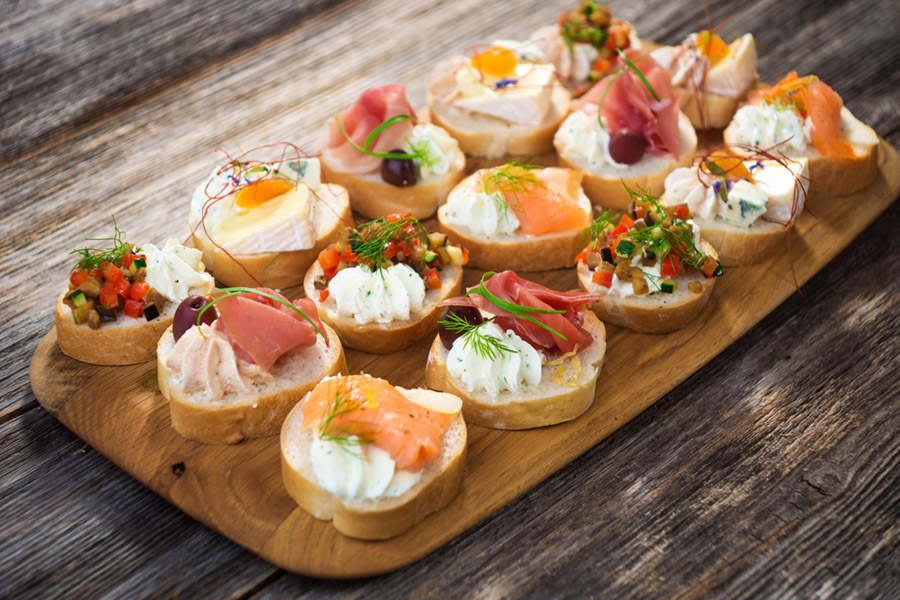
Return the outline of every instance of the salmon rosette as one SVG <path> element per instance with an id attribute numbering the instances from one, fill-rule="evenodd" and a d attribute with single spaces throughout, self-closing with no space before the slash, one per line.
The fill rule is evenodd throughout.
<path id="1" fill-rule="evenodd" d="M 460 147 L 466 154 L 474 156 L 537 155 L 552 151 L 552 134 L 569 110 L 570 94 L 559 80 L 553 65 L 537 59 L 526 51 L 499 45 L 479 45 L 467 54 L 450 59 L 436 66 L 428 91 L 428 105 L 432 122 L 444 128 L 459 141 Z"/>
<path id="2" fill-rule="evenodd" d="M 632 48 L 620 54 L 624 64 L 616 72 L 605 77 L 573 104 L 573 110 L 556 133 L 554 141 L 562 166 L 581 169 L 586 173 L 584 188 L 592 203 L 610 207 L 625 208 L 631 200 L 620 184 L 622 179 L 631 184 L 661 194 L 664 177 L 674 168 L 688 165 L 696 149 L 697 139 L 689 120 L 679 109 L 682 92 L 673 89 L 670 71 L 651 58 Z"/>
<path id="3" fill-rule="evenodd" d="M 464 412 L 467 421 L 495 428 L 520 429 L 556 423 L 577 417 L 592 404 L 594 386 L 605 351 L 605 329 L 587 307 L 600 298 L 599 294 L 581 291 L 559 292 L 522 278 L 510 270 L 499 273 L 486 273 L 478 286 L 469 289 L 465 296 L 445 300 L 438 336 L 433 343 L 426 371 L 426 381 L 430 387 L 456 394 L 463 398 Z"/>
<path id="4" fill-rule="evenodd" d="M 877 173 L 877 153 L 878 137 L 872 129 L 862 123 L 844 106 L 841 98 L 832 88 L 815 76 L 798 77 L 796 71 L 792 71 L 774 86 L 760 88 L 749 94 L 747 104 L 739 109 L 724 134 L 725 141 L 734 146 L 756 146 L 770 151 L 777 151 L 789 157 L 810 159 L 810 194 L 823 193 L 838 195 L 851 193 L 869 184 Z"/>
<path id="5" fill-rule="evenodd" d="M 392 84 L 366 90 L 350 108 L 341 112 L 328 122 L 322 145 L 322 161 L 326 179 L 349 188 L 353 210 L 372 218 L 395 212 L 408 212 L 419 218 L 431 216 L 450 188 L 461 179 L 466 162 L 456 140 L 440 127 L 419 120 L 406 98 L 405 86 Z"/>
<path id="6" fill-rule="evenodd" d="M 430 512 L 446 504 L 457 492 L 461 479 L 466 440 L 465 426 L 461 413 L 462 403 L 457 396 L 428 390 L 398 388 L 384 380 L 363 374 L 326 378 L 308 393 L 286 419 L 281 433 L 282 471 L 286 489 L 299 504 L 316 518 L 333 520 L 336 528 L 347 535 L 368 539 L 381 539 L 401 533 Z M 412 501 L 421 495 L 428 499 Z"/>
<path id="7" fill-rule="evenodd" d="M 343 239 L 323 251 L 305 277 L 304 284 L 307 297 L 314 299 L 324 320 L 337 330 L 344 344 L 367 352 L 388 353 L 405 348 L 435 329 L 439 311 L 437 303 L 461 290 L 462 266 L 468 262 L 468 252 L 461 246 L 449 243 L 447 234 L 429 232 L 418 220 L 408 215 L 395 214 L 360 225 L 345 234 Z"/>
<path id="8" fill-rule="evenodd" d="M 669 210 L 685 204 L 700 228 L 701 236 L 716 248 L 721 263 L 727 266 L 743 266 L 760 262 L 780 250 L 784 253 L 788 248 L 789 230 L 805 207 L 808 184 L 808 158 L 791 159 L 777 153 L 770 153 L 760 148 L 742 147 L 735 151 L 726 144 L 695 160 L 693 167 L 675 169 L 665 180 L 665 192 L 660 201 Z"/>
<path id="9" fill-rule="evenodd" d="M 671 84 L 682 92 L 681 107 L 696 129 L 724 129 L 732 119 L 739 103 L 755 85 L 757 80 L 757 50 L 753 34 L 746 33 L 728 44 L 715 32 L 704 30 L 689 35 L 678 45 L 659 48 L 652 51 L 650 56 L 671 72 Z"/>
<path id="10" fill-rule="evenodd" d="M 320 249 L 336 240 L 345 223 L 351 221 L 347 191 L 341 186 L 322 182 L 320 160 L 305 154 L 294 144 L 282 143 L 247 151 L 214 168 L 206 180 L 194 190 L 189 218 L 194 246 L 203 252 L 203 261 L 219 281 L 227 285 L 263 286 L 279 289 L 297 285 Z"/>
<path id="11" fill-rule="evenodd" d="M 591 219 L 591 204 L 581 187 L 583 172 L 558 168 L 539 168 L 516 160 L 503 165 L 478 171 L 461 182 L 448 197 L 447 203 L 438 210 L 440 228 L 455 241 L 463 243 L 470 251 L 472 266 L 487 270 L 506 269 L 524 271 L 538 271 L 569 266 L 578 249 L 579 236 Z"/>
<path id="12" fill-rule="evenodd" d="M 182 301 L 175 313 L 172 327 L 160 341 L 158 349 L 159 382 L 161 391 L 171 402 L 173 425 L 182 435 L 210 443 L 232 443 L 246 437 L 275 434 L 289 410 L 320 379 L 347 369 L 338 337 L 320 320 L 315 304 L 307 298 L 290 301 L 273 289 L 236 287 L 219 289 L 206 296 L 191 296 Z M 249 423 L 233 431 L 235 414 L 209 414 L 232 409 Z"/>
<path id="13" fill-rule="evenodd" d="M 599 295 L 591 307 L 604 322 L 630 328 L 642 333 L 664 333 L 686 325 L 697 315 L 708 299 L 716 278 L 724 273 L 715 249 L 700 237 L 700 227 L 694 222 L 688 203 L 666 207 L 654 196 L 645 191 L 628 189 L 633 201 L 629 210 L 619 216 L 609 210 L 600 215 L 584 233 L 585 247 L 576 259 L 579 282 L 582 289 Z"/>

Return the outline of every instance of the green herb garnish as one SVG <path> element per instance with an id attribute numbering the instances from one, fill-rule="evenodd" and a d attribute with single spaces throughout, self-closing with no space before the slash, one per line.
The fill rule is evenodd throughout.
<path id="1" fill-rule="evenodd" d="M 512 159 L 507 163 L 491 170 L 489 174 L 483 177 L 484 192 L 492 197 L 502 214 L 502 218 L 507 218 L 510 203 L 506 194 L 511 194 L 515 200 L 517 208 L 521 210 L 521 203 L 518 199 L 518 193 L 525 193 L 536 188 L 546 189 L 546 184 L 538 179 L 532 171 L 538 168 L 536 165 L 516 159 Z"/>
<path id="2" fill-rule="evenodd" d="M 531 322 L 549 331 L 564 341 L 569 341 L 566 337 L 542 322 L 530 315 L 529 313 L 546 314 L 564 314 L 566 310 L 558 310 L 535 308 L 521 305 L 501 299 L 489 291 L 484 284 L 485 279 L 495 275 L 495 272 L 491 271 L 483 274 L 479 286 L 468 291 L 466 296 L 473 294 L 480 295 L 496 306 L 510 313 L 514 316 Z"/>
<path id="3" fill-rule="evenodd" d="M 127 242 L 125 238 L 125 233 L 117 227 L 115 218 L 113 218 L 114 226 L 114 236 L 106 238 L 88 238 L 87 241 L 107 241 L 112 242 L 112 248 L 97 248 L 87 247 L 71 251 L 70 254 L 74 254 L 81 255 L 81 258 L 73 269 L 73 271 L 84 269 L 91 270 L 98 267 L 103 263 L 108 262 L 117 266 L 121 266 L 125 256 L 133 250 L 132 245 Z"/>
<path id="4" fill-rule="evenodd" d="M 344 137 L 353 148 L 362 153 L 375 157 L 385 159 L 389 159 L 410 160 L 417 159 L 424 162 L 431 160 L 423 150 L 422 146 L 415 148 L 413 153 L 379 152 L 370 149 L 378 135 L 388 127 L 402 120 L 410 120 L 415 121 L 414 117 L 407 115 L 398 115 L 385 121 L 372 130 L 365 142 L 363 146 L 359 146 L 348 134 L 339 116 L 337 114 L 335 118 Z"/>
<path id="5" fill-rule="evenodd" d="M 412 244 L 415 239 L 424 247 L 428 247 L 428 231 L 416 218 L 406 216 L 398 218 L 391 218 L 383 217 L 357 227 L 352 232 L 349 239 L 351 251 L 357 255 L 358 262 L 369 267 L 371 271 L 385 268 L 391 265 L 391 260 L 385 256 L 386 245 L 393 240 L 402 239 Z"/>
<path id="6" fill-rule="evenodd" d="M 502 339 L 489 335 L 483 334 L 479 329 L 484 325 L 493 321 L 493 318 L 478 324 L 471 323 L 462 316 L 455 313 L 450 313 L 445 320 L 439 321 L 439 325 L 443 325 L 446 329 L 458 333 L 464 341 L 463 349 L 471 345 L 476 353 L 483 358 L 492 361 L 498 356 L 506 353 L 515 354 L 515 349 L 503 343 Z"/>
<path id="7" fill-rule="evenodd" d="M 622 50 L 617 48 L 616 52 L 626 65 L 629 68 L 634 72 L 645 86 L 656 101 L 660 101 L 660 99 L 641 70 L 629 59 Z"/>
<path id="8" fill-rule="evenodd" d="M 318 436 L 321 440 L 337 443 L 341 449 L 355 455 L 359 452 L 360 445 L 364 443 L 372 443 L 374 439 L 374 432 L 367 424 L 356 421 L 348 421 L 341 423 L 335 423 L 335 420 L 344 415 L 354 412 L 362 407 L 362 401 L 352 399 L 352 394 L 338 390 L 328 413 L 322 421 L 318 431 Z M 350 427 L 355 424 L 362 427 Z"/>
<path id="9" fill-rule="evenodd" d="M 202 317 L 206 310 L 213 306 L 223 299 L 239 295 L 246 293 L 259 295 L 275 301 L 285 306 L 304 317 L 312 326 L 317 333 L 322 336 L 323 340 L 328 344 L 328 339 L 326 335 L 311 317 L 290 302 L 278 296 L 257 289 L 245 287 L 228 287 L 217 290 L 216 294 L 222 294 L 210 300 L 198 313 L 196 324 L 199 328 L 202 322 Z"/>
<path id="10" fill-rule="evenodd" d="M 605 238 L 608 234 L 607 230 L 611 227 L 616 227 L 613 222 L 614 214 L 611 210 L 606 210 L 589 225 L 584 231 L 582 235 L 581 246 L 586 247 L 589 245 L 593 245 Z"/>

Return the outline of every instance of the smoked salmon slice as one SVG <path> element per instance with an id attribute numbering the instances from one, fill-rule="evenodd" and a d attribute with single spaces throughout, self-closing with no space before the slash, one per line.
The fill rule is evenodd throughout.
<path id="1" fill-rule="evenodd" d="M 351 375 L 324 380 L 312 390 L 303 407 L 303 430 L 316 426 L 323 437 L 346 437 L 353 435 L 386 451 L 395 462 L 396 468 L 416 472 L 439 454 L 443 432 L 455 416 L 432 411 L 412 402 L 388 382 L 365 375 Z"/>

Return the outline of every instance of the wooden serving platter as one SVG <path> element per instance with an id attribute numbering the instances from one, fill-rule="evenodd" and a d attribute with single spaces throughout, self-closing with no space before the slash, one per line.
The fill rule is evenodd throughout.
<path id="1" fill-rule="evenodd" d="M 123 367 L 96 367 L 69 359 L 58 350 L 54 329 L 39 343 L 31 363 L 31 385 L 40 403 L 66 426 L 135 478 L 198 520 L 277 565 L 307 575 L 339 578 L 368 576 L 394 570 L 425 556 L 535 486 L 640 413 L 718 354 L 796 291 L 787 252 L 755 268 L 730 269 L 717 283 L 709 303 L 698 319 L 683 329 L 663 336 L 642 335 L 608 326 L 608 347 L 593 406 L 581 417 L 569 423 L 533 430 L 505 432 L 470 425 L 467 467 L 461 492 L 449 506 L 434 514 L 403 535 L 381 542 L 356 541 L 336 532 L 330 523 L 315 520 L 292 501 L 281 484 L 278 436 L 246 441 L 234 446 L 209 446 L 186 440 L 171 429 L 167 401 L 157 392 L 155 363 Z M 870 187 L 852 196 L 814 200 L 799 219 L 791 241 L 797 279 L 801 285 L 822 268 L 893 202 L 900 191 L 900 155 L 883 140 L 880 145 L 880 175 Z M 364 371 L 405 387 L 422 386 L 430 337 L 395 355 L 377 356 L 351 350 L 346 352 L 352 372 Z M 528 275 L 532 279 L 561 290 L 577 287 L 574 269 Z M 467 271 L 465 285 L 475 284 L 482 273 Z M 755 370 L 766 365 L 747 365 Z"/>

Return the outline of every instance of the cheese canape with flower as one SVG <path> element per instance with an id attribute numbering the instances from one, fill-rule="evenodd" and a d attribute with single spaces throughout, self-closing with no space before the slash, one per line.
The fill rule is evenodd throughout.
<path id="1" fill-rule="evenodd" d="M 436 67 L 427 94 L 429 113 L 432 122 L 448 131 L 459 143 L 461 149 L 468 155 L 479 157 L 500 157 L 506 155 L 533 156 L 551 152 L 553 135 L 570 109 L 570 94 L 558 79 L 552 64 L 540 62 L 514 49 L 496 45 L 482 45 L 465 55 L 445 61 Z"/>
<path id="2" fill-rule="evenodd" d="M 485 270 L 507 269 L 517 271 L 536 271 L 568 267 L 577 253 L 582 230 L 591 222 L 592 206 L 581 187 L 582 171 L 557 168 L 538 168 L 533 165 L 514 160 L 501 166 L 479 170 L 461 182 L 450 194 L 446 203 L 438 211 L 439 228 L 454 241 L 461 243 L 470 251 L 470 265 Z"/>
<path id="3" fill-rule="evenodd" d="M 558 74 L 575 96 L 580 95 L 615 68 L 619 62 L 617 50 L 642 49 L 634 28 L 629 22 L 613 17 L 611 9 L 592 0 L 584 0 L 577 9 L 563 11 L 555 24 L 542 27 L 534 32 L 527 43 L 534 46 L 540 52 L 539 57 L 553 64 Z"/>
<path id="4" fill-rule="evenodd" d="M 667 177 L 661 202 L 669 210 L 686 204 L 700 230 L 701 237 L 717 249 L 719 262 L 726 266 L 742 266 L 758 263 L 779 251 L 787 249 L 791 227 L 804 208 L 808 181 L 808 162 L 806 158 L 791 159 L 753 147 L 732 148 L 725 145 L 699 158 L 693 167 L 676 169 Z M 736 157 L 732 151 L 740 151 L 743 157 Z"/>
<path id="5" fill-rule="evenodd" d="M 335 529 L 347 536 L 363 539 L 385 539 L 403 533 L 429 514 L 448 504 L 458 494 L 464 470 L 467 434 L 458 396 L 423 389 L 404 389 L 367 375 L 325 378 L 288 415 L 281 432 L 282 477 L 286 490 L 301 507 L 318 519 L 331 520 Z"/>
<path id="6" fill-rule="evenodd" d="M 623 180 L 629 187 L 646 189 L 657 194 L 662 193 L 665 177 L 677 167 L 690 165 L 697 146 L 697 137 L 688 117 L 679 110 L 681 92 L 672 89 L 670 72 L 651 58 L 632 49 L 618 53 L 624 64 L 620 69 L 604 78 L 573 104 L 573 111 L 561 125 L 554 138 L 560 166 L 585 171 L 583 189 L 594 204 L 625 211 L 632 200 L 622 184 Z"/>
<path id="7" fill-rule="evenodd" d="M 295 145 L 283 143 L 248 151 L 213 169 L 206 181 L 197 187 L 192 197 L 189 221 L 194 246 L 202 251 L 205 264 L 222 284 L 236 286 L 262 286 L 280 289 L 298 285 L 306 271 L 324 247 L 336 241 L 343 228 L 352 221 L 347 191 L 340 185 L 321 182 L 321 166 L 318 158 L 305 156 Z"/>
<path id="8" fill-rule="evenodd" d="M 663 47 L 651 51 L 650 56 L 672 73 L 672 86 L 682 91 L 681 108 L 697 129 L 723 129 L 729 124 L 740 103 L 755 86 L 758 79 L 757 70 L 757 49 L 753 35 L 748 33 L 727 44 L 715 31 L 703 30 L 690 34 L 680 45 Z"/>
<path id="9" fill-rule="evenodd" d="M 88 240 L 107 243 L 105 248 L 87 247 L 71 252 L 80 256 L 69 277 L 69 284 L 58 299 L 55 316 L 58 344 L 63 353 L 82 362 L 103 365 L 128 365 L 152 360 L 155 354 L 157 341 L 172 322 L 176 308 L 183 298 L 193 294 L 206 294 L 214 285 L 213 278 L 205 272 L 201 251 L 183 246 L 173 239 L 168 240 L 161 248 L 149 243 L 139 247 L 128 242 L 124 233 L 115 224 L 113 237 Z"/>
<path id="10" fill-rule="evenodd" d="M 691 219 L 691 214 L 686 203 L 669 208 L 663 206 L 656 197 L 646 192 L 628 190 L 634 198 L 632 208 L 616 220 L 611 210 L 600 215 L 585 232 L 585 249 L 577 258 L 577 275 L 582 289 L 600 295 L 590 308 L 605 322 L 629 328 L 640 333 L 666 333 L 683 327 L 695 318 L 707 303 L 717 277 L 724 274 L 715 249 L 700 237 L 700 229 Z"/>
<path id="11" fill-rule="evenodd" d="M 369 218 L 375 218 L 394 213 L 407 213 L 419 219 L 432 216 L 438 205 L 444 201 L 450 189 L 462 179 L 465 166 L 465 157 L 457 142 L 447 131 L 436 125 L 419 121 L 406 98 L 405 87 L 399 83 L 369 89 L 364 92 L 349 109 L 343 111 L 328 123 L 322 146 L 322 165 L 326 180 L 348 189 L 353 210 Z"/>
<path id="12" fill-rule="evenodd" d="M 429 231 L 416 219 L 408 215 L 390 215 L 358 226 L 347 234 L 347 238 L 324 250 L 305 276 L 304 287 L 307 296 L 315 301 L 322 319 L 336 330 L 345 345 L 368 352 L 383 354 L 398 351 L 410 345 L 436 328 L 440 312 L 439 302 L 460 292 L 463 266 L 469 260 L 465 248 L 448 243 L 446 234 Z"/>
<path id="13" fill-rule="evenodd" d="M 723 134 L 726 143 L 737 146 L 757 146 L 771 152 L 776 150 L 789 158 L 808 158 L 810 198 L 820 195 L 847 195 L 866 187 L 874 180 L 878 170 L 878 137 L 874 130 L 857 119 L 843 104 L 841 97 L 829 86 L 815 76 L 798 77 L 795 70 L 773 86 L 760 88 L 749 95 L 747 104 L 740 108 Z"/>
<path id="14" fill-rule="evenodd" d="M 348 371 L 343 349 L 335 332 L 320 320 L 314 303 L 307 298 L 291 301 L 269 288 L 232 287 L 186 298 L 178 305 L 172 325 L 160 338 L 157 348 L 158 383 L 161 393 L 168 399 L 173 428 L 184 437 L 209 444 L 233 444 L 245 439 L 277 434 L 290 410 L 323 378 Z"/>
<path id="15" fill-rule="evenodd" d="M 558 292 L 522 278 L 510 270 L 499 273 L 486 272 L 478 286 L 469 289 L 465 296 L 446 300 L 438 335 L 433 342 L 426 367 L 426 382 L 429 387 L 456 395 L 463 400 L 463 413 L 467 422 L 498 429 L 526 429 L 554 424 L 577 418 L 591 406 L 606 347 L 605 327 L 586 307 L 601 298 L 598 294 L 580 291 Z"/>

